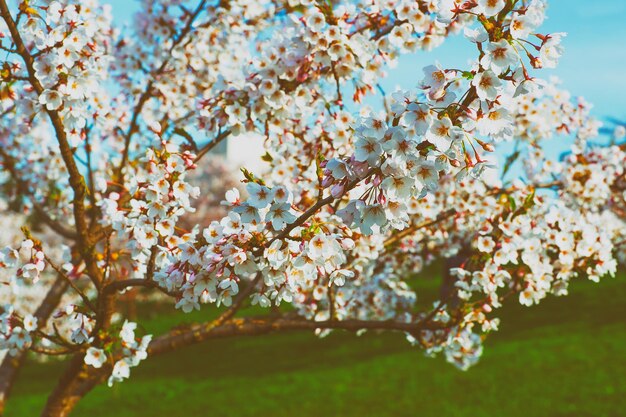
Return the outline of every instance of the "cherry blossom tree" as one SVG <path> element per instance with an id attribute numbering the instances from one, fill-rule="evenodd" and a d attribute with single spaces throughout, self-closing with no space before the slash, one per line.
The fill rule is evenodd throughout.
<path id="1" fill-rule="evenodd" d="M 556 79 L 541 80 L 541 68 L 555 68 L 561 54 L 563 33 L 541 33 L 547 3 L 542 0 L 195 0 L 144 0 L 129 27 L 114 27 L 109 7 L 94 1 L 0 0 L 0 116 L 0 196 L 5 248 L 0 251 L 2 283 L 0 326 L 0 404 L 4 405 L 26 355 L 68 357 L 67 364 L 41 415 L 67 416 L 79 400 L 100 383 L 119 384 L 146 358 L 212 339 L 293 330 L 310 330 L 322 335 L 334 330 L 398 332 L 429 355 L 441 354 L 462 370 L 477 362 L 484 338 L 499 327 L 498 310 L 506 301 L 532 306 L 549 295 L 565 295 L 572 278 L 600 279 L 615 272 L 618 261 L 623 261 L 626 153 L 619 145 L 594 146 L 600 124 L 589 115 L 590 105 L 561 89 Z M 241 187 L 224 192 L 206 184 L 198 172 L 221 141 L 254 135 L 264 142 L 266 172 L 241 171 Z M 218 318 L 151 335 L 123 314 L 118 301 L 129 291 L 160 295 L 181 311 L 217 308 Z M 459 32 L 474 55 L 466 68 L 445 68 L 433 59 L 406 89 L 386 94 L 378 83 L 401 54 L 429 52 Z M 428 309 L 419 308 L 413 279 L 426 264 L 453 259 L 447 288 Z M 548 142 L 574 137 L 570 153 L 558 161 L 544 155 Z M 515 150 L 498 169 L 496 150 L 504 145 Z M 268 314 L 244 317 L 238 313 L 251 304 Z M 211 209 L 211 201 L 222 201 L 222 212 Z M 380 100 L 380 111 L 362 102 Z"/>

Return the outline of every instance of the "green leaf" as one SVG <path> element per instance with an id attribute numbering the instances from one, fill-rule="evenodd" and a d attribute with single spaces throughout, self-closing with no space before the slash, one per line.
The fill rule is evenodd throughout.
<path id="1" fill-rule="evenodd" d="M 507 195 L 508 200 L 510 208 L 513 211 L 515 211 L 517 206 L 516 205 L 515 199 L 510 195 Z"/>
<path id="2" fill-rule="evenodd" d="M 267 152 L 260 158 L 264 161 L 270 163 L 273 161 L 273 157 L 268 153 L 270 152 Z"/>
<path id="3" fill-rule="evenodd" d="M 510 169 L 513 164 L 518 158 L 520 156 L 520 152 L 521 151 L 517 150 L 510 155 L 506 158 L 505 162 L 501 176 L 501 178 L 504 178 Z"/>
<path id="4" fill-rule="evenodd" d="M 524 209 L 529 209 L 534 206 L 535 189 L 534 191 L 533 189 L 532 193 L 527 196 L 524 201 L 523 206 Z"/>
<path id="5" fill-rule="evenodd" d="M 240 169 L 243 174 L 245 179 L 243 182 L 252 182 L 256 183 L 260 185 L 264 185 L 265 184 L 263 180 L 254 176 L 255 175 L 244 167 L 243 167 Z"/>

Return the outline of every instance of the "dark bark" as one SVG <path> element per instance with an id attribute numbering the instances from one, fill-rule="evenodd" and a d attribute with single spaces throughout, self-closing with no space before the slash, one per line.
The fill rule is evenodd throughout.
<path id="1" fill-rule="evenodd" d="M 239 319 L 231 319 L 216 326 L 213 322 L 193 325 L 186 328 L 175 329 L 154 339 L 148 347 L 148 355 L 154 355 L 169 352 L 185 346 L 199 343 L 209 339 L 239 336 L 253 336 L 282 331 L 328 329 L 339 329 L 351 331 L 357 331 L 362 329 L 395 331 L 413 333 L 425 330 L 433 330 L 445 328 L 445 324 L 438 323 L 427 320 L 411 323 L 392 321 L 373 321 L 351 320 L 336 321 L 332 320 L 320 322 L 296 318 L 243 318 Z"/>
<path id="2" fill-rule="evenodd" d="M 111 371 L 111 365 L 107 364 L 99 369 L 86 365 L 84 361 L 85 352 L 79 352 L 73 355 L 67 367 L 47 401 L 46 405 L 40 416 L 45 417 L 66 417 L 80 400 L 97 385 L 101 383 Z M 92 332 L 95 339 L 93 344 L 98 347 L 101 342 L 101 332 L 106 332 L 110 325 L 112 316 L 115 310 L 116 299 L 114 294 L 101 294 L 98 303 L 96 324 Z"/>
<path id="3" fill-rule="evenodd" d="M 96 369 L 85 364 L 84 361 L 84 351 L 74 355 L 65 371 L 54 390 L 49 397 L 45 407 L 41 415 L 43 417 L 65 417 L 69 415 L 79 401 L 89 392 L 106 378 L 107 372 L 110 373 L 111 369 L 108 365 L 100 369 Z"/>

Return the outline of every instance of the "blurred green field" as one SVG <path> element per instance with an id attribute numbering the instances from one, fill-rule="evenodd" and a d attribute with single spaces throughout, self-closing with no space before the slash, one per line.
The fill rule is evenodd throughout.
<path id="1" fill-rule="evenodd" d="M 440 358 L 432 359 L 407 343 L 401 334 L 367 334 L 361 337 L 337 332 L 322 340 L 307 333 L 278 334 L 264 337 L 217 340 L 149 360 L 132 370 L 131 379 L 112 388 L 99 387 L 80 403 L 72 416 L 83 417 L 284 416 L 317 416 L 522 417 L 581 417 L 626 416 L 626 286 L 622 276 L 615 279 L 608 278 L 599 284 L 583 281 L 573 283 L 568 297 L 546 299 L 540 306 L 529 308 L 513 305 L 503 309 L 501 331 L 487 339 L 483 358 L 478 365 L 466 372 L 459 371 Z M 22 373 L 6 412 L 7 417 L 36 417 L 62 368 L 61 363 L 37 364 L 30 362 Z M 158 315 L 153 309 L 147 320 L 146 329 L 157 332 L 166 329 L 181 318 L 169 312 Z M 187 316 L 188 320 L 198 319 L 205 311 Z M 426 285 L 436 289 L 436 282 Z"/>

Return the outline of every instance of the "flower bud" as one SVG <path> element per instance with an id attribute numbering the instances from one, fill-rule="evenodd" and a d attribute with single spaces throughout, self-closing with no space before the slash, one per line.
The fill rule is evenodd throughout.
<path id="1" fill-rule="evenodd" d="M 323 188 L 326 188 L 333 184 L 335 181 L 335 179 L 334 178 L 330 176 L 325 176 L 327 177 L 324 177 L 321 184 Z"/>
<path id="2" fill-rule="evenodd" d="M 381 191 L 378 196 L 377 199 L 378 203 L 382 205 L 385 205 L 387 201 L 387 199 L 383 192 Z"/>
<path id="3" fill-rule="evenodd" d="M 476 139 L 477 142 L 485 151 L 490 152 L 494 152 L 495 148 L 491 143 L 484 142 L 478 139 Z"/>
<path id="4" fill-rule="evenodd" d="M 330 191 L 331 195 L 335 198 L 339 198 L 340 197 L 344 194 L 345 190 L 345 185 L 342 181 L 342 183 L 338 183 L 332 186 Z"/>

